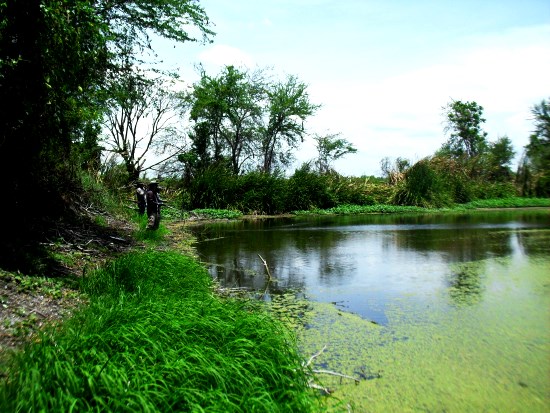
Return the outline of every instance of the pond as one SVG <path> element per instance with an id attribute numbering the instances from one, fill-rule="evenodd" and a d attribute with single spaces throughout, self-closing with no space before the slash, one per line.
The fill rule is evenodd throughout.
<path id="1" fill-rule="evenodd" d="M 294 309 L 299 309 L 299 339 L 304 356 L 316 354 L 311 366 L 359 378 L 359 382 L 329 374 L 318 375 L 322 385 L 331 389 L 342 410 L 378 412 L 395 411 L 471 412 L 486 411 L 547 412 L 550 408 L 550 213 L 546 210 L 476 211 L 462 214 L 328 216 L 264 219 L 210 224 L 194 228 L 197 252 L 214 278 L 227 288 L 255 290 L 265 300 L 275 302 L 292 319 Z"/>

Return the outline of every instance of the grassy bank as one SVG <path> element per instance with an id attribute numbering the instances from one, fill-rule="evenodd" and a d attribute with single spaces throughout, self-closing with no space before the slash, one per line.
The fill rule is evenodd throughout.
<path id="1" fill-rule="evenodd" d="M 82 286 L 91 303 L 56 329 L 48 329 L 12 360 L 7 378 L 0 387 L 0 411 L 39 411 L 166 412 L 170 411 L 235 412 L 265 411 L 282 412 L 314 411 L 317 402 L 307 386 L 308 376 L 302 367 L 294 336 L 286 328 L 253 303 L 219 298 L 212 292 L 210 276 L 194 259 L 176 253 L 148 251 L 130 253 L 85 277 Z"/>
<path id="2" fill-rule="evenodd" d="M 457 204 L 452 207 L 446 208 L 429 208 L 414 206 L 406 206 L 379 204 L 371 205 L 340 205 L 332 208 L 324 209 L 315 209 L 294 211 L 294 215 L 323 214 L 332 214 L 347 215 L 356 214 L 379 213 L 389 214 L 394 213 L 421 213 L 448 212 L 492 208 L 490 209 L 508 208 L 550 207 L 550 198 L 528 198 L 514 197 L 512 198 L 506 198 L 479 200 L 463 204 Z"/>

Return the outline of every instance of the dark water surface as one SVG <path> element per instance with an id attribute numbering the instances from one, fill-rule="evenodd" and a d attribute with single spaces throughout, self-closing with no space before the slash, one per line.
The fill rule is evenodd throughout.
<path id="1" fill-rule="evenodd" d="M 329 348 L 319 360 L 320 366 L 352 375 L 377 379 L 362 382 L 360 386 L 335 383 L 340 395 L 359 411 L 550 411 L 550 213 L 546 210 L 511 210 L 448 214 L 420 215 L 374 215 L 268 219 L 211 224 L 195 228 L 197 251 L 214 278 L 226 287 L 245 287 L 268 292 L 268 299 L 288 290 L 301 292 L 318 309 L 302 339 L 304 350 L 312 354 L 326 344 Z M 266 270 L 260 256 L 266 261 L 274 281 L 267 284 Z"/>
<path id="2" fill-rule="evenodd" d="M 405 297 L 419 301 L 439 290 L 455 286 L 458 300 L 477 299 L 483 294 L 480 280 L 475 275 L 466 280 L 451 270 L 451 264 L 483 260 L 487 258 L 512 257 L 523 259 L 528 256 L 550 255 L 550 244 L 541 241 L 536 229 L 550 229 L 550 212 L 500 212 L 448 215 L 385 216 L 381 215 L 341 216 L 306 218 L 286 218 L 211 224 L 195 231 L 199 241 L 196 246 L 201 259 L 208 264 L 209 271 L 222 285 L 232 287 L 246 287 L 263 291 L 266 286 L 266 271 L 260 256 L 265 259 L 275 281 L 269 287 L 272 292 L 290 288 L 304 292 L 313 300 L 336 303 L 339 307 L 381 324 L 388 322 L 383 311 L 388 302 Z"/>

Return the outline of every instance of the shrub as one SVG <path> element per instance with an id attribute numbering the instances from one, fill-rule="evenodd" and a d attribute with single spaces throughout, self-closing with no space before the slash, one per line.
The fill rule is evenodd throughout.
<path id="1" fill-rule="evenodd" d="M 334 196 L 329 193 L 328 180 L 326 176 L 313 171 L 310 164 L 305 163 L 289 178 L 288 183 L 287 200 L 286 198 L 287 211 L 298 210 L 305 210 L 315 208 L 320 208 L 324 209 L 333 207 L 337 204 Z"/>
<path id="2" fill-rule="evenodd" d="M 247 213 L 274 214 L 284 212 L 285 208 L 286 194 L 287 187 L 286 181 L 283 177 L 259 172 L 252 172 L 242 176 L 239 176 L 236 181 L 235 196 L 235 208 Z"/>
<path id="3" fill-rule="evenodd" d="M 406 172 L 404 182 L 399 184 L 394 196 L 393 203 L 399 205 L 403 205 L 427 207 L 440 207 L 452 204 L 452 198 L 448 186 L 447 188 L 442 184 L 442 180 L 438 173 L 427 158 L 416 163 Z"/>
<path id="4" fill-rule="evenodd" d="M 187 209 L 207 208 L 225 209 L 235 201 L 235 182 L 236 178 L 225 166 L 212 166 L 199 173 L 190 183 L 187 189 L 186 197 L 182 200 L 189 203 L 183 206 Z"/>

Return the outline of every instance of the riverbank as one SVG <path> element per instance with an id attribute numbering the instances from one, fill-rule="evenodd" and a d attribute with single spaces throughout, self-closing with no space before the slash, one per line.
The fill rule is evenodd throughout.
<path id="1" fill-rule="evenodd" d="M 71 315 L 74 310 L 87 301 L 78 291 L 78 281 L 85 272 L 99 267 L 105 262 L 131 250 L 144 248 L 145 238 L 143 232 L 136 235 L 139 225 L 124 218 L 116 218 L 108 214 L 87 211 L 90 220 L 102 222 L 100 226 L 57 224 L 51 231 L 43 245 L 49 259 L 55 260 L 57 264 L 47 276 L 40 276 L 0 270 L 0 377 L 2 373 L 2 361 L 8 353 L 18 349 L 46 324 L 59 321 Z M 260 220 L 269 218 L 294 217 L 302 215 L 353 214 L 371 213 L 375 214 L 432 213 L 465 212 L 484 209 L 537 208 L 550 208 L 550 198 L 509 198 L 507 199 L 481 200 L 445 209 L 433 209 L 385 205 L 357 206 L 349 205 L 323 210 L 296 211 L 292 214 L 270 216 L 266 215 L 243 215 L 234 211 L 216 210 L 202 210 L 185 216 L 163 221 L 163 228 L 167 229 L 156 241 L 159 248 L 179 251 L 188 255 L 194 255 L 190 239 L 184 236 L 186 226 L 224 219 Z"/>
<path id="2" fill-rule="evenodd" d="M 309 379 L 298 354 L 295 338 L 289 331 L 252 301 L 221 299 L 213 292 L 211 278 L 201 265 L 193 258 L 169 251 L 150 250 L 130 252 L 83 278 L 82 291 L 89 299 L 89 303 L 55 329 L 47 328 L 37 336 L 32 344 L 9 364 L 8 376 L 4 386 L 0 387 L 0 411 L 62 411 L 70 409 L 77 411 L 159 411 L 247 412 L 252 411 L 314 411 L 315 399 L 308 386 Z"/>
<path id="3" fill-rule="evenodd" d="M 128 242 L 128 249 L 90 271 L 83 271 L 79 294 L 75 291 L 70 307 L 67 286 L 60 287 L 61 297 L 49 297 L 46 301 L 55 301 L 67 311 L 59 312 L 56 325 L 56 317 L 50 318 L 27 335 L 27 340 L 13 341 L 10 351 L 4 347 L 2 368 L 3 384 L 0 388 L 0 411 L 33 410 L 121 411 L 317 411 L 320 402 L 309 387 L 310 377 L 303 365 L 293 333 L 254 302 L 222 298 L 215 293 L 210 276 L 192 256 L 181 253 L 188 245 L 174 223 L 173 233 L 164 227 L 165 235 L 153 242 L 159 233 L 148 233 L 137 230 L 133 236 L 144 243 Z M 34 286 L 28 295 L 45 295 L 48 282 Z M 6 306 L 13 304 L 12 297 L 6 297 Z M 26 345 L 24 352 L 16 351 Z"/>
<path id="4" fill-rule="evenodd" d="M 55 277 L 34 277 L 17 273 L 0 272 L 0 281 L 2 285 L 2 324 L 0 348 L 0 375 L 5 380 L 10 380 L 10 367 L 6 362 L 9 353 L 18 349 L 26 343 L 38 340 L 37 332 L 47 325 L 71 318 L 80 308 L 90 306 L 91 298 L 90 294 L 80 294 L 78 282 L 80 278 L 87 276 L 118 257 L 138 251 L 177 251 L 189 257 L 193 255 L 191 241 L 185 234 L 184 227 L 189 225 L 190 221 L 164 221 L 162 230 L 153 233 L 140 230 L 140 223 L 131 223 L 104 215 L 98 221 L 104 222 L 103 231 L 95 232 L 75 227 L 56 229 L 60 237 L 47 245 L 51 255 L 61 264 Z M 282 343 L 280 348 L 286 348 L 287 342 Z M 74 343 L 81 340 L 73 337 Z M 256 215 L 257 220 L 265 217 Z M 148 314 L 153 310 L 147 308 Z M 38 364 L 52 364 L 47 362 Z M 95 318 L 100 317 L 97 313 Z"/>

